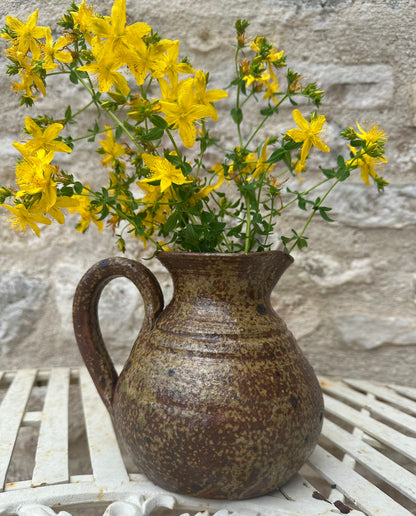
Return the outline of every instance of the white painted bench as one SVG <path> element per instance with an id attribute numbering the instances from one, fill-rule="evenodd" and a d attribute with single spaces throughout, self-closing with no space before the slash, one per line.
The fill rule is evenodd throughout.
<path id="1" fill-rule="evenodd" d="M 339 514 L 385 516 L 408 516 L 416 513 L 416 389 L 372 383 L 366 381 L 319 378 L 325 397 L 326 414 L 321 440 L 307 464 L 287 485 L 271 495 L 239 502 L 202 500 L 166 492 L 153 484 L 138 472 L 127 468 L 117 442 L 110 419 L 85 369 L 54 368 L 49 370 L 27 369 L 0 373 L 0 516 L 38 516 L 83 514 L 82 509 L 95 507 L 97 516 L 143 516 L 159 514 L 213 516 L 307 516 Z M 14 478 L 15 444 L 23 427 L 31 427 L 36 434 L 33 452 L 33 472 L 30 478 Z M 78 418 L 75 424 L 85 429 L 85 447 L 90 470 L 88 474 L 74 471 L 68 436 L 69 423 L 74 424 L 74 418 Z M 75 395 L 82 399 L 82 416 L 72 414 L 70 398 Z"/>

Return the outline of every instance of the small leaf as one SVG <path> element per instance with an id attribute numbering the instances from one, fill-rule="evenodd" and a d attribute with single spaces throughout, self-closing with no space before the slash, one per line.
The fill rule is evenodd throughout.
<path id="1" fill-rule="evenodd" d="M 328 178 L 333 178 L 337 176 L 337 172 L 339 172 L 334 170 L 336 169 L 325 169 L 321 167 L 320 168 L 321 170 L 324 175 Z"/>
<path id="2" fill-rule="evenodd" d="M 243 118 L 243 113 L 241 109 L 242 108 L 233 108 L 231 111 L 231 115 L 233 119 L 236 124 L 240 124 L 242 122 Z"/>
<path id="3" fill-rule="evenodd" d="M 80 195 L 82 193 L 83 189 L 84 188 L 82 183 L 80 182 L 75 182 L 74 185 L 74 189 L 76 194 Z"/>
<path id="4" fill-rule="evenodd" d="M 74 70 L 73 69 L 70 73 L 69 77 L 70 81 L 74 84 L 78 84 L 79 79 L 78 78 L 77 72 Z"/>
<path id="5" fill-rule="evenodd" d="M 159 128 L 166 129 L 168 126 L 167 122 L 161 116 L 157 115 L 151 115 L 149 118 L 151 122 L 152 122 L 154 126 Z"/>
<path id="6" fill-rule="evenodd" d="M 61 188 L 59 192 L 61 196 L 70 197 L 72 197 L 73 193 L 74 193 L 72 187 L 68 186 L 64 186 L 66 187 Z"/>
<path id="7" fill-rule="evenodd" d="M 178 220 L 178 213 L 175 211 L 169 216 L 167 220 L 163 225 L 163 235 L 166 236 L 174 230 L 177 224 Z"/>
<path id="8" fill-rule="evenodd" d="M 330 222 L 334 222 L 334 219 L 331 219 L 327 214 L 328 211 L 331 211 L 332 208 L 326 207 L 320 207 L 319 210 L 319 212 L 321 216 L 325 221 Z"/>
<path id="9" fill-rule="evenodd" d="M 274 111 L 274 109 L 270 106 L 267 108 L 265 108 L 260 110 L 260 114 L 264 116 L 269 116 L 273 115 Z"/>
<path id="10" fill-rule="evenodd" d="M 297 245 L 299 249 L 302 249 L 307 247 L 308 245 L 306 238 L 307 237 L 302 237 L 304 238 L 299 238 L 297 241 Z"/>
<path id="11" fill-rule="evenodd" d="M 280 148 L 282 149 L 277 149 L 274 151 L 272 153 L 269 157 L 266 163 L 275 163 L 283 159 L 284 159 L 285 156 L 288 150 Z"/>

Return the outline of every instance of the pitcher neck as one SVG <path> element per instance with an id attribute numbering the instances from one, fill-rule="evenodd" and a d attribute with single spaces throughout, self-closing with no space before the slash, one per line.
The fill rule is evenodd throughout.
<path id="1" fill-rule="evenodd" d="M 198 297 L 209 297 L 224 300 L 230 297 L 234 298 L 238 297 L 256 299 L 267 299 L 280 277 L 293 261 L 291 256 L 279 251 L 268 251 L 256 253 L 227 254 L 199 253 L 164 252 L 157 254 L 158 260 L 165 266 L 171 275 L 174 286 L 174 295 Z"/>

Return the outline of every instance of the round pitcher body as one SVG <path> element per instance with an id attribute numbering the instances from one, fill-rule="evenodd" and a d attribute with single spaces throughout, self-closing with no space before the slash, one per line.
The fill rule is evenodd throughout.
<path id="1" fill-rule="evenodd" d="M 315 447 L 321 430 L 323 415 L 322 395 L 314 372 L 297 345 L 295 339 L 270 304 L 270 294 L 279 277 L 293 259 L 280 251 L 240 255 L 215 255 L 183 253 L 162 253 L 158 257 L 172 275 L 174 286 L 173 300 L 155 319 L 151 328 L 141 331 L 115 387 L 112 402 L 112 413 L 116 430 L 139 469 L 151 480 L 167 490 L 206 498 L 240 499 L 262 495 L 280 487 L 301 467 Z"/>

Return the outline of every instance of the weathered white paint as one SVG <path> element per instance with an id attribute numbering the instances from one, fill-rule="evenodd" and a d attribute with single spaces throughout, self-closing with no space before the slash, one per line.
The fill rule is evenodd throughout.
<path id="1" fill-rule="evenodd" d="M 99 502 L 108 504 L 103 516 L 146 516 L 161 508 L 185 515 L 220 516 L 317 516 L 341 514 L 342 504 L 357 507 L 348 514 L 355 516 L 378 516 L 382 514 L 408 516 L 412 513 L 408 507 L 416 507 L 416 476 L 406 469 L 406 459 L 416 463 L 415 428 L 411 414 L 412 398 L 416 398 L 416 390 L 370 383 L 353 388 L 354 381 L 344 381 L 325 378 L 319 379 L 325 394 L 326 416 L 323 433 L 325 439 L 315 450 L 307 464 L 319 475 L 315 478 L 308 469 L 304 468 L 279 490 L 269 495 L 251 500 L 237 501 L 203 500 L 166 492 L 149 481 L 143 475 L 129 472 L 125 465 L 108 415 L 85 368 L 80 370 L 56 369 L 0 373 L 0 388 L 7 389 L 0 410 L 0 445 L 8 441 L 6 458 L 2 464 L 2 476 L 6 477 L 14 440 L 20 428 L 29 425 L 39 429 L 41 437 L 34 444 L 37 461 L 31 478 L 7 483 L 0 495 L 0 516 L 9 516 L 16 513 L 20 516 L 69 516 L 73 504 L 90 507 Z M 67 422 L 70 418 L 66 418 L 69 377 L 73 386 L 82 395 L 83 411 L 78 417 L 77 424 L 86 427 L 90 463 L 93 474 L 75 474 L 64 480 L 62 476 L 67 470 L 68 456 L 64 456 L 66 439 L 62 419 Z M 41 412 L 25 412 L 26 399 L 37 393 L 39 380 L 47 382 L 48 388 Z M 395 499 L 380 486 L 373 484 L 364 477 L 369 471 L 404 495 L 402 501 Z M 330 494 L 326 500 L 319 496 L 317 484 L 327 483 Z M 20 405 L 19 415 L 14 417 L 12 435 L 6 422 L 11 421 Z M 341 428 L 344 424 L 353 425 L 352 434 Z M 354 470 L 355 463 L 361 464 L 362 474 Z M 346 454 L 342 461 L 336 457 L 340 450 Z M 52 428 L 57 432 L 56 444 L 52 437 Z M 338 424 L 331 420 L 334 415 L 342 423 Z M 402 504 L 403 499 L 407 500 L 407 509 Z M 51 454 L 44 454 L 47 447 Z"/>
<path id="2" fill-rule="evenodd" d="M 36 374 L 36 370 L 22 370 L 18 371 L 0 406 L 0 492 L 4 490 L 4 483 L 18 433 L 20 425 Z"/>
<path id="3" fill-rule="evenodd" d="M 32 480 L 32 486 L 35 487 L 46 484 L 66 482 L 69 480 L 68 457 L 68 406 L 69 384 L 69 369 L 61 368 L 56 368 L 51 371 L 45 400 L 44 409 L 41 414 L 41 420 L 38 443 L 36 451 L 35 464 Z"/>
<path id="4" fill-rule="evenodd" d="M 129 478 L 122 459 L 115 434 L 109 414 L 104 406 L 86 369 L 81 369 L 80 381 L 83 405 L 91 464 L 93 469 L 93 474 L 95 481 L 101 485 L 111 487 L 117 486 L 128 482 Z"/>

